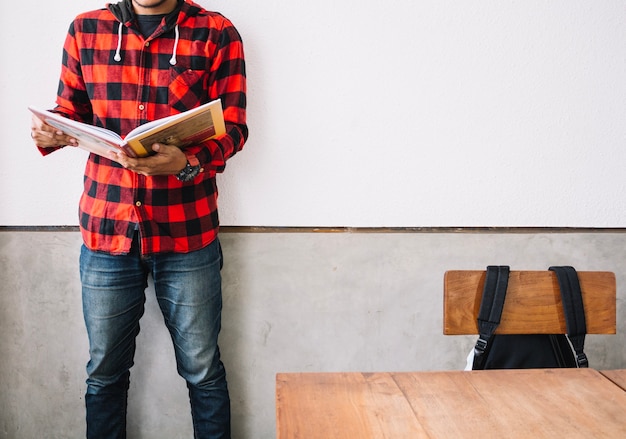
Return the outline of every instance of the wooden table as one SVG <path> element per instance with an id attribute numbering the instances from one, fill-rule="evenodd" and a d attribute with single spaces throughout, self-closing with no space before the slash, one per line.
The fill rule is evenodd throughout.
<path id="1" fill-rule="evenodd" d="M 626 391 L 626 369 L 622 369 L 620 370 L 604 370 L 600 371 L 601 373 L 613 382 Z"/>
<path id="2" fill-rule="evenodd" d="M 532 370 L 507 370 L 394 373 L 280 373 L 276 379 L 277 439 L 344 439 L 486 438 L 626 438 L 626 392 L 599 372 L 592 369 L 536 369 Z"/>

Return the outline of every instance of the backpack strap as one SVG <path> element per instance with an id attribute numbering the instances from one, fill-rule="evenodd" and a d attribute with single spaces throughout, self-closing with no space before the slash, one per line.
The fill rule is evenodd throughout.
<path id="1" fill-rule="evenodd" d="M 577 273 L 573 267 L 569 266 L 552 266 L 548 269 L 556 273 L 560 289 L 567 329 L 568 337 L 576 353 L 576 361 L 579 368 L 588 367 L 588 360 L 584 350 L 584 344 L 586 333 L 586 322 L 581 290 Z"/>
<path id="2" fill-rule="evenodd" d="M 509 266 L 488 266 L 486 272 L 486 276 L 477 323 L 478 323 L 479 337 L 474 349 L 473 371 L 483 369 L 489 349 L 489 342 L 499 324 L 505 300 L 510 269 Z"/>

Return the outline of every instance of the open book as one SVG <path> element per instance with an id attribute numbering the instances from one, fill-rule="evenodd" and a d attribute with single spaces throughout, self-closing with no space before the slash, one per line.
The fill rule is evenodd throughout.
<path id="1" fill-rule="evenodd" d="M 59 114 L 29 106 L 29 110 L 46 123 L 77 139 L 79 147 L 99 155 L 105 155 L 110 151 L 124 151 L 129 157 L 144 157 L 152 154 L 152 144 L 161 143 L 177 146 L 181 148 L 200 143 L 225 133 L 225 125 L 220 98 L 187 111 L 143 124 L 131 131 L 123 138 L 116 133 L 107 129 L 72 120 Z"/>

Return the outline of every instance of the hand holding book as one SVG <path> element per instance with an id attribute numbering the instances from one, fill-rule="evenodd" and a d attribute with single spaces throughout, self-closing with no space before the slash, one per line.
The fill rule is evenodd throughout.
<path id="1" fill-rule="evenodd" d="M 182 148 L 192 145 L 201 143 L 225 133 L 225 125 L 220 98 L 185 112 L 143 124 L 131 131 L 124 139 L 116 133 L 104 128 L 75 121 L 53 112 L 38 109 L 32 106 L 28 109 L 42 121 L 62 132 L 66 139 L 76 139 L 78 147 L 106 157 L 112 151 L 117 152 L 122 151 L 130 157 L 146 157 L 152 154 L 152 145 L 158 143 L 176 146 Z"/>

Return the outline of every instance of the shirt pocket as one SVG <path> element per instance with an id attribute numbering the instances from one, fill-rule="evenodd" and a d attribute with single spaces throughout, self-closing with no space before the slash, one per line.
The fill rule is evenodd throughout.
<path id="1" fill-rule="evenodd" d="M 203 70 L 195 70 L 174 66 L 170 68 L 170 83 L 168 89 L 168 97 L 169 105 L 176 110 L 182 112 L 192 109 L 208 101 L 207 85 L 208 77 L 208 73 Z"/>

